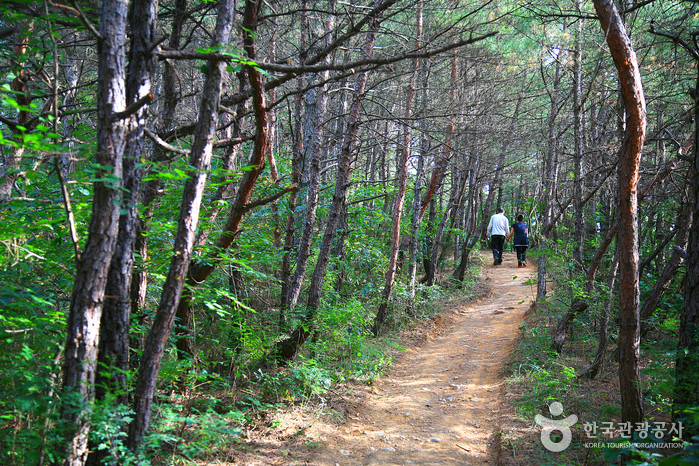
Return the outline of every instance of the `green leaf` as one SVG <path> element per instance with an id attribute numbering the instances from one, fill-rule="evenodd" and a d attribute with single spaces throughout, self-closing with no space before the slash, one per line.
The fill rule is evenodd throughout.
<path id="1" fill-rule="evenodd" d="M 659 463 L 659 466 L 674 466 L 678 465 L 680 460 L 681 460 L 681 456 L 673 455 L 673 456 L 666 458 Z"/>
<path id="2" fill-rule="evenodd" d="M 603 455 L 605 460 L 609 461 L 613 461 L 617 459 L 620 455 L 620 451 L 615 449 L 605 449 Z"/>

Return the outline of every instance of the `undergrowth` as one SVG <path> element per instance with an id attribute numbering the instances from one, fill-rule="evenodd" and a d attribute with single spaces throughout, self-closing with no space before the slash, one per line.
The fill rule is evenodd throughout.
<path id="1" fill-rule="evenodd" d="M 617 318 L 618 303 L 612 302 L 610 307 L 608 344 L 603 365 L 597 377 L 592 380 L 581 376 L 590 364 L 597 350 L 600 317 L 609 294 L 602 284 L 595 295 L 586 296 L 591 305 L 587 311 L 577 315 L 561 353 L 556 353 L 551 346 L 554 333 L 561 317 L 568 311 L 573 294 L 581 292 L 580 280 L 569 266 L 552 258 L 549 262 L 549 275 L 554 277 L 554 293 L 548 295 L 545 301 L 532 306 L 521 326 L 521 338 L 506 369 L 509 399 L 514 410 L 515 427 L 502 433 L 502 444 L 516 460 L 513 464 L 536 465 L 599 465 L 618 464 L 623 454 L 632 459 L 624 464 L 661 465 L 665 466 L 697 464 L 696 445 L 685 442 L 683 448 L 666 450 L 657 448 L 614 448 L 614 442 L 624 439 L 618 426 L 622 422 L 618 375 Z M 672 310 L 678 301 L 676 296 L 669 296 L 656 316 L 652 332 L 644 337 L 641 347 L 643 391 L 645 419 L 649 426 L 671 424 L 672 397 L 678 309 Z M 543 446 L 541 436 L 542 429 L 535 420 L 538 415 L 553 419 L 561 419 L 571 415 L 577 416 L 577 421 L 572 427 L 571 446 L 560 452 L 550 451 Z M 555 401 L 563 405 L 563 413 L 555 415 L 550 407 Z M 684 420 L 686 424 L 695 422 L 696 413 L 688 412 Z M 682 441 L 666 434 L 664 441 L 682 445 Z M 592 431 L 592 426 L 610 426 L 615 428 Z M 560 432 L 554 431 L 554 440 L 561 441 Z"/>
<path id="2" fill-rule="evenodd" d="M 126 446 L 126 430 L 134 414 L 129 407 L 114 404 L 112 399 L 94 403 L 92 407 L 91 449 L 106 454 L 105 464 L 126 465 L 177 465 L 208 461 L 234 461 L 237 454 L 250 450 L 247 433 L 253 431 L 273 434 L 280 438 L 298 438 L 320 416 L 342 421 L 344 413 L 330 405 L 328 399 L 339 390 L 352 390 L 352 386 L 370 384 L 390 367 L 395 352 L 402 350 L 400 333 L 422 321 L 427 321 L 443 308 L 471 298 L 480 291 L 479 262 L 474 260 L 470 274 L 461 287 L 417 285 L 413 294 L 403 284 L 396 287 L 386 334 L 376 339 L 371 331 L 375 301 L 361 296 L 342 297 L 329 291 L 317 317 L 313 334 L 296 359 L 284 366 L 263 366 L 252 371 L 246 364 L 259 354 L 261 345 L 269 349 L 274 342 L 271 334 L 251 333 L 248 329 L 265 317 L 243 306 L 227 308 L 225 313 L 213 305 L 201 310 L 212 315 L 209 326 L 200 328 L 214 344 L 216 350 L 209 353 L 202 351 L 196 359 L 178 359 L 172 340 L 162 367 L 158 383 L 158 393 L 150 428 L 142 449 L 133 454 Z M 57 407 L 60 394 L 60 359 L 55 356 L 61 340 L 53 338 L 53 346 L 37 347 L 35 334 L 18 332 L 13 338 L 6 338 L 3 344 L 13 349 L 0 355 L 4 376 L 0 381 L 6 390 L 0 401 L 0 463 L 10 466 L 56 462 L 61 440 Z M 14 325 L 45 329 L 48 336 L 61 335 L 61 324 L 42 315 L 32 317 L 26 312 L 27 320 Z M 212 297 L 210 303 L 226 302 L 220 297 Z M 129 384 L 133 384 L 136 373 L 129 373 Z M 54 303 L 45 303 L 48 315 Z M 134 324 L 135 333 L 142 328 Z M 248 350 L 255 347 L 254 355 Z"/>

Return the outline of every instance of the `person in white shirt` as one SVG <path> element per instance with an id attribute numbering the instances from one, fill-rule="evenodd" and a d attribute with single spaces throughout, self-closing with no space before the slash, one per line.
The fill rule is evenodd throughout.
<path id="1" fill-rule="evenodd" d="M 509 222 L 502 208 L 498 208 L 495 215 L 491 216 L 487 229 L 487 233 L 490 238 L 490 245 L 493 252 L 494 262 L 494 266 L 500 265 L 502 262 L 502 255 L 504 247 L 505 239 L 509 229 Z"/>

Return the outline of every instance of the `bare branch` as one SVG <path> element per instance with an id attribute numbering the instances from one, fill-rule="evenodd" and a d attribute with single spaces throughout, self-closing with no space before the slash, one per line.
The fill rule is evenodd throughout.
<path id="1" fill-rule="evenodd" d="M 84 25 L 92 34 L 98 41 L 102 41 L 103 37 L 99 33 L 95 27 L 85 15 L 77 3 L 73 0 L 71 0 L 71 5 L 67 5 L 53 2 L 51 0 L 47 0 L 48 4 L 54 7 L 66 9 L 75 13 Z"/>
<path id="2" fill-rule="evenodd" d="M 155 96 L 151 93 L 145 95 L 130 105 L 124 110 L 113 114 L 112 119 L 114 121 L 127 118 L 139 111 L 144 105 L 148 104 L 154 100 Z"/>
<path id="3" fill-rule="evenodd" d="M 246 213 L 255 208 L 265 205 L 274 201 L 280 198 L 286 194 L 297 189 L 298 185 L 294 183 L 275 194 L 259 200 L 252 202 L 246 204 L 242 209 L 243 213 Z"/>
<path id="4" fill-rule="evenodd" d="M 414 51 L 397 56 L 381 58 L 369 58 L 347 63 L 335 64 L 301 65 L 291 65 L 263 62 L 257 62 L 253 67 L 263 70 L 284 73 L 293 76 L 306 73 L 317 73 L 329 70 L 355 73 L 363 71 L 363 67 L 374 65 L 387 65 L 409 59 L 418 59 L 429 58 L 454 49 L 479 42 L 496 35 L 499 31 L 493 31 L 483 35 L 472 37 L 434 49 L 420 52 Z M 161 60 L 168 59 L 190 60 L 194 59 L 216 61 L 229 61 L 235 58 L 227 54 L 215 52 L 211 53 L 200 53 L 192 51 L 163 50 L 156 53 Z"/>
<path id="5" fill-rule="evenodd" d="M 659 36 L 668 38 L 686 50 L 695 60 L 699 61 L 699 52 L 684 40 L 677 35 L 662 31 L 656 29 L 654 24 L 652 22 L 649 31 L 650 33 Z"/>
<path id="6" fill-rule="evenodd" d="M 150 139 L 157 145 L 163 149 L 173 152 L 180 155 L 187 156 L 189 155 L 189 151 L 182 149 L 168 143 L 162 139 L 156 134 L 146 128 L 145 131 L 146 136 Z"/>
<path id="7" fill-rule="evenodd" d="M 58 157 L 54 157 L 54 164 L 60 184 L 63 200 L 68 222 L 71 239 L 74 247 L 76 262 L 81 262 L 81 252 L 79 244 L 79 239 L 75 223 L 75 219 L 70 199 L 70 195 L 67 186 L 66 180 L 61 169 L 59 159 Z"/>

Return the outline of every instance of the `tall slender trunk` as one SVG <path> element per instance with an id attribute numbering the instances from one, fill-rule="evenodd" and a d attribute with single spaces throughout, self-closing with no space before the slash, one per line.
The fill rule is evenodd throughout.
<path id="1" fill-rule="evenodd" d="M 131 310 L 130 293 L 140 198 L 142 174 L 141 161 L 144 151 L 144 130 L 147 118 L 147 109 L 145 105 L 130 118 L 123 163 L 123 182 L 122 213 L 120 217 L 116 249 L 111 261 L 106 287 L 106 297 L 102 314 L 98 361 L 101 366 L 97 380 L 97 397 L 102 400 L 109 389 L 118 392 L 116 403 L 127 404 L 127 375 L 129 360 L 129 335 Z M 126 102 L 129 106 L 150 95 L 153 75 L 156 65 L 155 55 L 148 52 L 152 45 L 157 19 L 157 0 L 140 0 L 133 3 L 129 15 L 132 36 L 126 87 Z"/>
<path id="2" fill-rule="evenodd" d="M 320 175 L 323 131 L 328 99 L 328 87 L 326 83 L 307 92 L 314 94 L 315 105 L 314 118 L 309 143 L 305 150 L 306 155 L 305 160 L 309 161 L 308 178 L 308 186 L 304 226 L 299 247 L 298 257 L 295 270 L 290 283 L 286 303 L 289 309 L 293 309 L 297 302 L 303 282 L 312 247 L 320 187 Z M 326 46 L 330 43 L 335 22 L 334 5 L 329 5 L 329 12 L 326 18 L 324 34 Z M 319 81 L 324 82 L 328 80 L 329 71 L 320 72 Z"/>
<path id="3" fill-rule="evenodd" d="M 289 196 L 289 213 L 287 218 L 282 261 L 280 300 L 279 328 L 282 332 L 285 327 L 285 313 L 289 307 L 288 299 L 291 273 L 291 253 L 293 245 L 296 217 L 295 213 L 298 195 L 298 189 Z M 294 99 L 295 106 L 292 154 L 292 170 L 291 177 L 292 183 L 300 184 L 302 159 L 304 145 L 303 128 L 302 124 L 303 116 L 302 93 L 305 81 L 302 75 L 297 80 L 297 92 Z M 305 12 L 307 1 L 303 0 L 300 15 L 301 30 L 300 35 L 300 48 L 302 52 L 306 50 L 307 21 Z M 305 59 L 305 54 L 301 56 L 302 63 Z"/>
<path id="4" fill-rule="evenodd" d="M 206 204 L 202 206 L 202 218 L 205 218 L 206 225 L 212 226 L 218 217 L 224 210 L 224 206 L 228 203 L 220 203 L 221 200 L 227 200 L 235 197 L 236 185 L 232 182 L 236 168 L 237 160 L 241 145 L 240 143 L 229 143 L 224 149 L 221 165 L 223 172 L 216 181 L 219 185 L 215 193 Z M 242 128 L 245 116 L 249 112 L 247 101 L 242 101 L 237 106 L 234 115 L 222 114 L 219 126 L 226 126 L 224 133 L 225 139 L 230 140 L 240 139 L 243 135 Z M 201 228 L 195 240 L 196 247 L 205 245 L 214 229 L 211 228 Z M 244 92 L 247 84 L 247 79 L 244 71 L 240 70 L 235 74 L 238 81 L 238 92 Z"/>
<path id="5" fill-rule="evenodd" d="M 502 145 L 500 151 L 495 167 L 495 172 L 492 180 L 489 185 L 489 192 L 484 205 L 483 216 L 474 236 L 465 236 L 463 248 L 459 264 L 455 270 L 452 278 L 459 282 L 463 281 L 464 272 L 467 265 L 470 253 L 476 242 L 484 238 L 489 220 L 496 192 L 500 192 L 500 180 L 505 164 L 506 157 L 511 142 L 508 138 Z M 522 83 L 522 89 L 519 95 L 509 126 L 509 132 L 513 131 L 518 120 L 521 106 L 525 93 L 527 82 L 525 77 Z M 470 241 L 467 240 L 471 237 Z"/>
<path id="6" fill-rule="evenodd" d="M 338 161 L 338 170 L 336 176 L 335 190 L 316 264 L 311 280 L 306 310 L 301 323 L 295 329 L 290 336 L 276 345 L 272 353 L 284 360 L 292 360 L 313 331 L 312 326 L 320 303 L 322 286 L 326 273 L 332 246 L 343 209 L 346 209 L 346 200 L 351 181 L 352 157 L 358 141 L 359 117 L 368 78 L 368 71 L 363 71 L 358 74 L 354 92 L 354 100 L 351 106 L 347 124 L 347 130 Z M 376 16 L 370 20 L 362 55 L 367 59 L 372 57 L 379 21 Z M 374 5 L 378 7 L 379 1 L 375 0 Z"/>
<path id="7" fill-rule="evenodd" d="M 640 159 L 645 138 L 646 120 L 646 107 L 641 79 L 635 52 L 618 11 L 612 0 L 594 0 L 595 9 L 597 13 L 619 76 L 626 107 L 626 131 L 619 164 L 619 229 L 618 238 L 620 246 L 620 290 L 619 373 L 622 404 L 622 421 L 635 424 L 643 421 L 643 408 L 641 394 L 640 365 L 640 322 L 639 303 L 640 299 L 638 269 L 639 262 L 638 251 L 638 225 L 637 202 Z"/>
<path id="8" fill-rule="evenodd" d="M 583 150 L 583 108 L 584 104 L 583 100 L 582 77 L 582 30 L 583 20 L 579 18 L 575 32 L 574 73 L 573 81 L 574 85 L 573 113 L 574 145 L 573 163 L 574 167 L 573 196 L 574 226 L 573 244 L 573 259 L 578 270 L 584 270 L 583 256 L 584 226 L 583 180 L 585 164 Z M 576 0 L 576 9 L 580 14 L 581 6 L 581 0 Z"/>
<path id="9" fill-rule="evenodd" d="M 456 126 L 455 115 L 458 104 L 457 97 L 457 86 L 459 81 L 458 68 L 458 57 L 456 53 L 451 58 L 450 92 L 449 108 L 451 113 L 446 129 L 445 142 L 442 150 L 441 159 L 436 165 L 430 184 L 428 185 L 427 192 L 432 192 L 432 196 L 443 179 L 445 171 L 453 153 L 454 137 Z M 436 238 L 432 240 L 432 247 L 427 248 L 425 252 L 423 261 L 425 270 L 425 277 L 420 281 L 430 286 L 434 284 L 436 269 L 437 265 L 436 260 L 441 239 L 444 229 L 444 223 L 440 223 L 439 233 Z M 432 209 L 432 204 L 429 200 L 425 199 L 422 203 L 421 209 L 423 214 L 429 204 Z M 445 214 L 444 221 L 448 217 L 451 206 L 451 198 Z M 456 8 L 456 1 L 452 0 L 449 5 L 452 9 Z M 454 188 L 451 192 L 455 192 Z"/>
<path id="10" fill-rule="evenodd" d="M 135 244 L 135 249 L 143 262 L 142 266 L 136 265 L 131 283 L 131 313 L 138 313 L 142 324 L 146 317 L 139 312 L 145 304 L 147 295 L 148 277 L 147 267 L 145 258 L 148 257 L 148 238 L 146 234 L 153 215 L 153 208 L 160 191 L 159 186 L 160 182 L 158 176 L 145 183 L 142 195 L 142 203 L 144 210 L 142 216 L 138 221 Z M 159 119 L 155 124 L 159 132 L 171 129 L 181 92 L 177 92 L 176 86 L 177 78 L 174 64 L 170 61 L 166 61 L 164 66 L 163 87 L 164 107 Z M 176 0 L 174 9 L 168 46 L 173 49 L 179 49 L 182 31 L 186 18 L 187 0 Z M 163 149 L 155 147 L 153 159 L 157 161 L 164 160 L 166 155 Z"/>
<path id="11" fill-rule="evenodd" d="M 461 252 L 460 261 L 452 277 L 459 282 L 463 280 L 462 271 L 465 271 L 471 250 L 477 242 L 484 238 L 495 199 L 495 195 L 497 191 L 497 187 L 500 179 L 506 156 L 506 151 L 508 143 L 505 143 L 496 164 L 495 173 L 492 180 L 489 185 L 489 193 L 483 205 L 483 216 L 474 234 L 465 237 L 465 242 Z M 471 238 L 470 242 L 467 238 Z"/>
<path id="12" fill-rule="evenodd" d="M 412 73 L 409 81 L 406 98 L 405 117 L 406 121 L 403 128 L 403 145 L 400 158 L 397 162 L 398 174 L 398 191 L 395 198 L 393 211 L 392 244 L 385 284 L 382 296 L 372 328 L 373 334 L 378 335 L 385 323 L 388 316 L 388 307 L 394 284 L 397 266 L 398 252 L 400 245 L 400 225 L 404 204 L 407 181 L 408 164 L 412 139 L 410 123 L 412 116 L 412 104 L 415 94 L 417 74 L 419 66 L 419 59 L 414 59 L 412 67 Z M 423 11 L 423 0 L 418 0 L 417 6 L 416 31 L 416 50 L 421 49 L 422 39 Z"/>
<path id="13" fill-rule="evenodd" d="M 473 157 L 469 157 L 469 161 L 464 176 L 462 192 L 462 197 L 468 179 L 469 183 L 469 194 L 466 202 L 468 214 L 466 218 L 466 225 L 464 237 L 469 238 L 473 236 L 475 225 L 474 198 L 477 185 L 476 176 L 476 169 L 472 168 L 473 161 Z M 451 277 L 459 283 L 463 282 L 468 261 L 468 257 L 473 246 L 473 243 L 465 243 L 462 248 L 460 261 Z"/>
<path id="14" fill-rule="evenodd" d="M 549 93 L 551 104 L 547 125 L 548 132 L 547 145 L 547 156 L 544 164 L 542 189 L 544 205 L 542 215 L 543 224 L 539 246 L 539 255 L 537 267 L 537 292 L 536 303 L 542 303 L 546 297 L 547 291 L 546 279 L 547 275 L 547 254 L 549 233 L 554 229 L 553 208 L 557 189 L 559 168 L 558 159 L 558 131 L 557 118 L 560 108 L 560 98 L 561 65 L 557 59 L 553 84 L 553 90 Z"/>
<path id="15" fill-rule="evenodd" d="M 435 278 L 435 271 L 431 256 L 433 249 L 435 238 L 432 233 L 436 220 L 437 210 L 437 200 L 434 196 L 429 204 L 429 212 L 427 228 L 428 233 L 426 237 L 422 252 L 423 261 L 423 266 L 425 273 L 424 277 L 419 282 L 428 286 L 433 286 Z"/>
<path id="16" fill-rule="evenodd" d="M 26 55 L 33 26 L 33 22 L 29 20 L 22 20 L 18 28 L 19 36 L 13 46 L 13 55 L 12 63 L 15 76 L 10 85 L 15 97 L 19 110 L 16 117 L 15 126 L 10 127 L 13 135 L 18 135 L 22 132 L 16 125 L 26 128 L 29 117 L 28 107 L 31 102 L 31 95 L 28 88 L 29 76 L 25 68 L 25 62 L 16 60 L 26 60 Z M 20 146 L 13 148 L 0 169 L 0 202 L 6 202 L 11 196 L 15 182 L 20 172 L 19 168 L 24 152 L 24 147 Z"/>
<path id="17" fill-rule="evenodd" d="M 422 179 L 424 176 L 424 170 L 425 160 L 429 151 L 429 142 L 427 138 L 426 124 L 424 119 L 420 119 L 418 123 L 420 131 L 420 148 L 417 172 L 415 178 L 415 184 L 409 248 L 408 282 L 410 296 L 413 297 L 415 292 L 415 284 L 418 260 L 418 249 L 420 225 L 426 208 L 430 201 L 436 186 L 427 186 L 427 189 L 423 197 L 422 190 Z M 420 98 L 422 115 L 426 112 L 429 95 L 429 63 L 424 60 L 420 72 L 421 76 L 421 89 Z M 439 178 L 440 172 L 442 168 L 442 162 L 435 157 L 435 167 L 432 177 L 432 181 L 436 182 Z"/>
<path id="18" fill-rule="evenodd" d="M 617 217 L 608 230 L 600 245 L 592 258 L 586 271 L 586 282 L 585 289 L 586 293 L 591 293 L 594 289 L 596 275 L 604 257 L 605 253 L 618 233 L 621 220 Z M 575 318 L 578 313 L 586 310 L 589 306 L 588 302 L 583 299 L 577 299 L 572 303 L 571 307 L 561 320 L 555 332 L 551 348 L 560 353 L 567 337 L 567 330 L 569 325 Z M 648 194 L 652 192 L 653 188 L 657 185 L 671 173 L 677 165 L 679 159 L 677 158 L 671 161 L 659 172 L 655 176 L 639 194 L 636 201 L 640 205 Z"/>
<path id="19" fill-rule="evenodd" d="M 90 429 L 90 405 L 94 397 L 94 384 L 97 366 L 98 338 L 108 272 L 112 256 L 115 250 L 119 218 L 119 207 L 122 173 L 122 160 L 128 127 L 127 121 L 115 115 L 126 109 L 125 75 L 125 42 L 128 2 L 124 0 L 104 2 L 101 17 L 100 37 L 98 44 L 99 89 L 98 94 L 98 145 L 94 160 L 99 166 L 97 177 L 102 180 L 94 183 L 93 207 L 85 249 L 77 265 L 68 319 L 63 380 L 64 401 L 61 407 L 61 418 L 65 427 L 65 465 L 81 466 L 85 463 L 88 453 L 88 436 Z"/>
<path id="20" fill-rule="evenodd" d="M 176 311 L 180 300 L 192 253 L 202 198 L 205 187 L 211 159 L 214 135 L 218 118 L 218 108 L 220 97 L 222 77 L 227 63 L 220 61 L 210 61 L 208 68 L 194 140 L 190 156 L 190 177 L 185 185 L 172 258 L 152 327 L 148 334 L 139 369 L 134 395 L 134 418 L 130 426 L 127 444 L 133 452 L 140 444 L 149 426 L 157 379 L 167 341 L 172 331 Z M 213 47 L 229 44 L 234 16 L 234 0 L 225 0 L 218 3 L 218 14 L 215 32 L 212 42 Z"/>
<path id="21" fill-rule="evenodd" d="M 648 294 L 646 299 L 640 311 L 640 318 L 642 322 L 642 336 L 647 329 L 647 325 L 646 321 L 650 318 L 657 308 L 660 301 L 672 282 L 676 274 L 683 259 L 679 253 L 674 252 L 667 262 L 661 273 Z M 685 197 L 683 201 L 675 224 L 676 230 L 676 246 L 682 250 L 686 249 L 689 238 L 691 228 L 695 221 L 694 212 L 696 202 L 690 182 L 686 184 L 685 191 Z"/>
<path id="22" fill-rule="evenodd" d="M 694 212 L 692 225 L 687 246 L 686 270 L 684 288 L 684 300 L 680 318 L 679 337 L 676 366 L 676 380 L 674 389 L 673 412 L 673 418 L 683 417 L 682 409 L 699 406 L 699 339 L 699 120 L 699 102 L 695 100 L 694 107 L 695 124 L 694 133 L 693 159 L 691 173 L 692 180 L 689 189 L 693 191 Z M 696 427 L 690 427 L 687 437 L 698 434 Z M 699 89 L 699 71 L 697 71 L 696 89 Z"/>
<path id="23" fill-rule="evenodd" d="M 435 235 L 430 253 L 430 266 L 425 269 L 430 271 L 422 281 L 430 286 L 434 285 L 435 275 L 441 263 L 441 259 L 449 239 L 443 239 L 447 223 L 451 217 L 453 220 L 455 216 L 454 212 L 458 210 L 463 200 L 466 184 L 469 179 L 470 173 L 468 168 L 463 172 L 457 170 L 459 158 L 454 158 L 454 167 L 452 171 L 451 188 L 450 197 Z M 473 158 L 469 157 L 468 162 L 470 167 Z M 445 177 L 443 172 L 442 177 Z"/>
<path id="24" fill-rule="evenodd" d="M 427 144 L 422 136 L 421 141 L 421 148 L 416 169 L 411 222 L 410 237 L 408 252 L 408 285 L 411 298 L 414 296 L 418 257 L 418 248 L 420 224 L 422 215 L 420 211 L 422 192 L 421 194 L 424 174 L 424 161 L 427 151 L 422 149 L 423 142 L 426 148 Z"/>
<path id="25" fill-rule="evenodd" d="M 598 373 L 602 365 L 608 342 L 608 328 L 609 318 L 616 279 L 619 261 L 619 252 L 617 251 L 612 262 L 607 283 L 608 292 L 599 321 L 599 337 L 598 348 L 591 365 L 582 371 L 579 377 L 586 377 L 590 379 L 594 379 Z"/>

